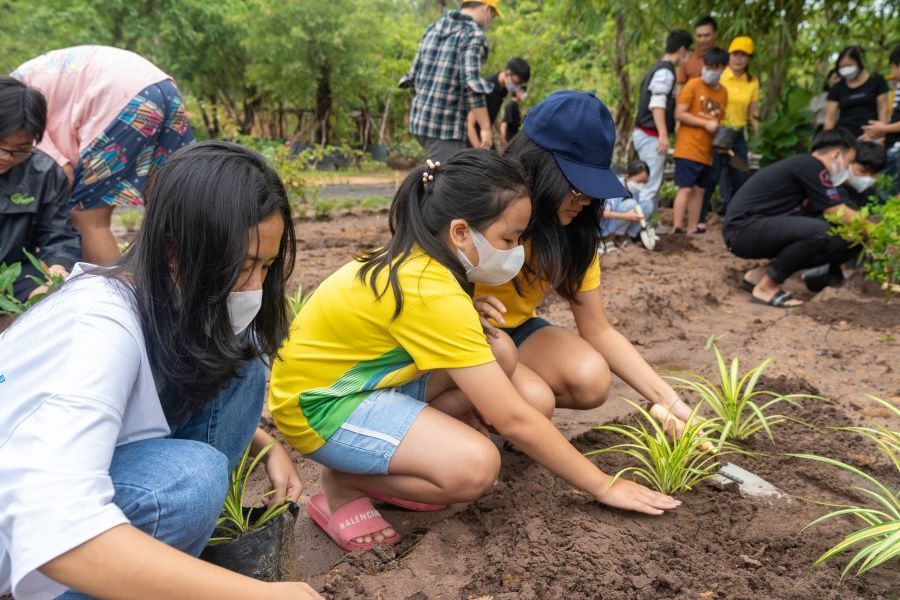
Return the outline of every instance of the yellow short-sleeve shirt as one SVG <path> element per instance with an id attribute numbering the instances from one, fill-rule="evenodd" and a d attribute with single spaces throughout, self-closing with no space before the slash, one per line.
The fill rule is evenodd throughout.
<path id="1" fill-rule="evenodd" d="M 542 279 L 538 280 L 527 278 L 523 270 L 517 278 L 523 290 L 523 295 L 519 295 L 512 281 L 499 286 L 492 286 L 481 284 L 476 285 L 475 296 L 493 295 L 506 307 L 507 311 L 504 315 L 505 327 L 510 328 L 519 326 L 531 317 L 536 316 L 536 309 L 550 290 L 548 281 Z M 578 292 L 586 292 L 599 288 L 601 283 L 601 272 L 599 260 L 599 256 L 595 255 L 586 272 L 579 287 Z M 526 263 L 531 262 L 530 243 L 526 243 Z"/>
<path id="2" fill-rule="evenodd" d="M 752 102 L 757 102 L 759 98 L 759 80 L 755 76 L 751 81 L 745 72 L 740 78 L 736 78 L 730 67 L 726 67 L 719 82 L 727 90 L 728 98 L 724 123 L 728 128 L 739 129 L 745 128 L 749 121 L 749 107 Z"/>
<path id="3" fill-rule="evenodd" d="M 403 297 L 403 308 L 397 319 L 392 319 L 395 307 L 394 294 L 389 290 L 379 301 L 369 285 L 357 278 L 361 263 L 354 261 L 347 264 L 322 282 L 292 324 L 290 334 L 273 366 L 269 397 L 269 408 L 280 431 L 297 451 L 307 454 L 319 449 L 372 391 L 402 385 L 411 381 L 423 371 L 445 368 L 461 368 L 490 363 L 494 358 L 471 300 L 448 269 L 422 252 L 417 252 L 402 263 L 398 275 Z M 387 275 L 383 270 L 379 277 L 379 289 L 387 282 Z"/>

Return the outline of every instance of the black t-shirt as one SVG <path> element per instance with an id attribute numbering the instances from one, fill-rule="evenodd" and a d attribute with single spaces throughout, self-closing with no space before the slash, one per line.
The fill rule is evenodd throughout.
<path id="1" fill-rule="evenodd" d="M 877 97 L 882 94 L 887 93 L 889 89 L 885 80 L 881 75 L 872 74 L 863 85 L 852 89 L 848 87 L 846 82 L 843 78 L 828 91 L 827 100 L 839 102 L 839 115 L 837 126 L 846 128 L 856 136 L 862 135 L 862 126 L 870 121 L 878 119 Z"/>
<path id="2" fill-rule="evenodd" d="M 895 81 L 895 88 L 893 108 L 890 117 L 890 123 L 895 123 L 900 121 L 900 85 Z M 886 148 L 890 149 L 896 142 L 900 142 L 900 132 L 886 135 Z"/>
<path id="3" fill-rule="evenodd" d="M 747 180 L 736 193 L 728 205 L 724 229 L 739 228 L 755 217 L 788 216 L 804 216 L 819 217 L 827 209 L 843 203 L 843 198 L 839 190 L 833 185 L 829 171 L 822 162 L 809 154 L 801 154 L 775 163 L 764 168 Z"/>
<path id="4" fill-rule="evenodd" d="M 510 100 L 506 104 L 502 121 L 507 124 L 507 132 L 506 137 L 507 141 L 512 139 L 519 131 L 522 123 L 520 108 L 518 102 Z"/>

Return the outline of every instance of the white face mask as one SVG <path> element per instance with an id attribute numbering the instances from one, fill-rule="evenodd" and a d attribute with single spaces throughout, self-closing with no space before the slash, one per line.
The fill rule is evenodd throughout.
<path id="1" fill-rule="evenodd" d="M 524 263 L 525 256 L 524 247 L 520 245 L 508 250 L 499 250 L 495 248 L 477 231 L 470 229 L 479 259 L 478 265 L 474 266 L 462 250 L 457 249 L 458 258 L 466 269 L 467 278 L 470 282 L 491 285 L 501 285 L 510 281 L 518 274 Z"/>
<path id="2" fill-rule="evenodd" d="M 860 70 L 858 66 L 847 65 L 849 66 L 840 67 L 838 70 L 838 74 L 842 77 L 846 79 L 853 79 L 859 74 Z"/>
<path id="3" fill-rule="evenodd" d="M 701 77 L 704 82 L 711 87 L 715 87 L 720 82 L 721 73 L 703 67 L 701 71 Z"/>
<path id="4" fill-rule="evenodd" d="M 851 173 L 847 179 L 847 183 L 858 192 L 862 192 L 872 186 L 875 181 L 875 177 L 869 176 L 858 176 Z"/>
<path id="5" fill-rule="evenodd" d="M 843 156 L 842 154 L 838 154 L 836 159 L 833 164 L 833 167 L 830 173 L 833 185 L 836 187 L 841 185 L 848 180 L 850 174 L 844 163 Z"/>
<path id="6" fill-rule="evenodd" d="M 631 193 L 634 198 L 636 198 L 640 195 L 646 185 L 642 183 L 632 182 L 630 181 L 626 183 L 627 190 Z"/>
<path id="7" fill-rule="evenodd" d="M 258 313 L 262 304 L 263 294 L 262 289 L 249 291 L 239 292 L 231 292 L 227 299 L 227 306 L 229 315 L 235 335 L 239 334 L 247 328 L 252 322 Z"/>

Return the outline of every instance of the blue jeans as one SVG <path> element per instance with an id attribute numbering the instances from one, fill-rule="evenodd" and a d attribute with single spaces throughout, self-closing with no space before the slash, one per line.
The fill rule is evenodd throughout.
<path id="1" fill-rule="evenodd" d="M 703 207 L 701 213 L 700 222 L 705 223 L 711 207 L 711 199 L 717 185 L 720 192 L 720 204 L 717 212 L 723 214 L 732 197 L 747 179 L 747 175 L 730 166 L 730 155 L 715 152 L 711 181 L 704 194 Z M 748 158 L 748 147 L 743 129 L 739 130 L 735 136 L 732 149 L 735 155 L 741 158 L 746 162 Z"/>
<path id="2" fill-rule="evenodd" d="M 115 490 L 113 501 L 124 513 L 133 526 L 170 546 L 197 557 L 207 544 L 222 508 L 229 481 L 230 470 L 236 465 L 258 426 L 265 394 L 266 370 L 259 360 L 242 364 L 239 377 L 186 423 L 172 432 L 168 438 L 143 440 L 119 446 L 114 451 L 109 471 Z M 59 597 L 67 600 L 86 598 L 83 594 L 71 590 Z"/>
<path id="3" fill-rule="evenodd" d="M 645 216 L 652 214 L 653 208 L 652 204 L 648 198 L 646 192 L 642 191 L 637 198 L 616 198 L 608 199 L 605 204 L 605 208 L 609 208 L 611 211 L 622 213 L 633 211 L 636 207 L 640 207 Z M 601 236 L 605 238 L 611 235 L 627 235 L 630 239 L 638 236 L 640 232 L 640 223 L 616 219 L 608 219 L 604 218 L 601 222 Z"/>
<path id="4" fill-rule="evenodd" d="M 641 195 L 653 210 L 645 213 L 645 217 L 649 217 L 658 211 L 658 193 L 662 183 L 665 168 L 666 156 L 657 154 L 657 150 L 659 142 L 658 138 L 647 134 L 641 130 L 635 129 L 632 134 L 632 141 L 639 158 L 647 164 L 649 169 L 649 176 Z"/>

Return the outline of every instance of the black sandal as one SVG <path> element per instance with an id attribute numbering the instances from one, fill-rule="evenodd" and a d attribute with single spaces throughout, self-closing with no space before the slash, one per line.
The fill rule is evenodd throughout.
<path id="1" fill-rule="evenodd" d="M 792 299 L 792 297 L 790 293 L 784 290 L 779 289 L 768 301 L 761 300 L 755 296 L 751 296 L 751 302 L 779 308 L 794 308 L 797 306 L 786 306 L 786 303 Z"/>
<path id="2" fill-rule="evenodd" d="M 752 293 L 752 292 L 755 287 L 755 285 L 743 278 L 742 277 L 740 284 L 740 288 L 745 291 Z"/>

